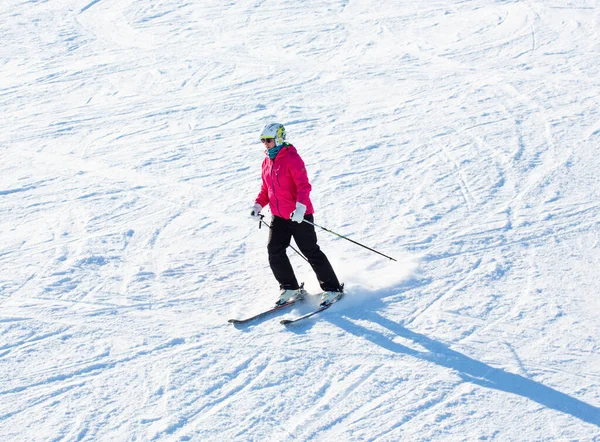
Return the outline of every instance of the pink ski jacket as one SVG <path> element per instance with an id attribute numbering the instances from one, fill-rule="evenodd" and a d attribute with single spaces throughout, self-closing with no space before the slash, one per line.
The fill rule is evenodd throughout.
<path id="1" fill-rule="evenodd" d="M 304 163 L 294 146 L 286 143 L 272 161 L 267 155 L 262 164 L 262 182 L 261 189 L 255 201 L 263 207 L 269 205 L 272 214 L 285 219 L 290 219 L 290 215 L 296 208 L 296 201 L 306 205 L 306 215 L 313 214 L 314 210 L 309 196 L 311 188 Z"/>

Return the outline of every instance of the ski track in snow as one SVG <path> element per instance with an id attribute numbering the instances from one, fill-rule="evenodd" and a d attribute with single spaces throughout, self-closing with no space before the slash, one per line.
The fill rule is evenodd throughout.
<path id="1" fill-rule="evenodd" d="M 312 0 L 308 2 L 164 2 L 66 1 L 3 4 L 0 97 L 0 429 L 4 440 L 350 440 L 600 440 L 600 335 L 597 269 L 600 265 L 600 197 L 598 184 L 600 7 L 590 0 L 557 1 L 383 2 Z M 226 320 L 264 309 L 277 291 L 266 257 L 267 228 L 259 229 L 246 217 L 260 184 L 259 170 L 263 152 L 256 133 L 267 121 L 280 120 L 304 158 L 312 182 L 315 222 L 399 259 L 394 264 L 325 232 L 318 232 L 320 242 L 347 288 L 347 297 L 326 312 L 287 329 L 278 320 L 308 312 L 314 300 L 243 327 L 231 327 Z M 308 264 L 290 252 L 291 261 L 310 292 L 319 290 Z"/>

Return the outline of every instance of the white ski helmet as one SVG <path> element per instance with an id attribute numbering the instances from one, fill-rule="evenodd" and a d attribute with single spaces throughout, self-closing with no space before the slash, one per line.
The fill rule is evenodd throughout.
<path id="1" fill-rule="evenodd" d="M 261 139 L 268 138 L 273 138 L 275 141 L 275 146 L 277 147 L 282 146 L 286 137 L 286 133 L 285 129 L 283 125 L 279 123 L 269 123 L 262 129 L 260 137 Z"/>

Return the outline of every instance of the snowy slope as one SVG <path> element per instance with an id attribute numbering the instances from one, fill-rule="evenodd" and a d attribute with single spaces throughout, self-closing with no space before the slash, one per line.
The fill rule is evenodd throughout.
<path id="1" fill-rule="evenodd" d="M 17 2 L 0 3 L 0 437 L 2 441 L 90 440 L 251 441 L 600 440 L 600 178 L 600 4 L 595 0 L 527 0 L 415 1 L 393 0 L 219 1 L 61 0 Z M 280 120 L 306 162 L 313 188 L 315 222 L 397 258 L 394 263 L 320 230 L 319 241 L 347 288 L 347 298 L 321 315 L 286 330 L 278 320 L 310 310 L 310 303 L 245 327 L 232 327 L 226 320 L 268 308 L 278 292 L 266 258 L 267 228 L 260 229 L 247 217 L 259 187 L 263 147 L 258 141 L 260 127 Z M 319 288 L 309 266 L 292 252 L 291 260 L 310 292 Z"/>

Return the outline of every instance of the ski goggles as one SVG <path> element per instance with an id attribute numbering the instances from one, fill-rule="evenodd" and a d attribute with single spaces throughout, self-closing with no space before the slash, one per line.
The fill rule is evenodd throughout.
<path id="1" fill-rule="evenodd" d="M 262 138 L 259 140 L 263 143 L 269 143 L 275 140 L 273 139 L 275 138 Z"/>

